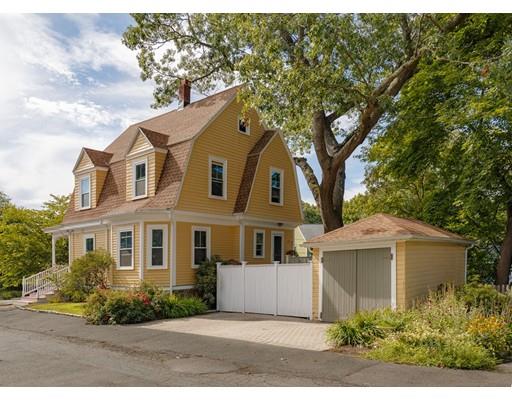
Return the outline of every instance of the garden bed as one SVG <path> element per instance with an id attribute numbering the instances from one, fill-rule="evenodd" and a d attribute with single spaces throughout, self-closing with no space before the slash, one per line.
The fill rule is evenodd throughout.
<path id="1" fill-rule="evenodd" d="M 408 311 L 394 311 L 389 309 L 358 313 L 348 320 L 335 322 L 328 330 L 327 337 L 334 350 L 347 353 L 347 346 L 353 347 L 360 356 L 371 359 L 390 362 L 427 366 L 467 369 L 492 369 L 509 358 L 512 353 L 512 296 L 498 293 L 493 287 L 480 285 L 467 285 L 457 291 L 453 288 L 447 288 L 440 292 L 431 294 L 427 300 Z"/>

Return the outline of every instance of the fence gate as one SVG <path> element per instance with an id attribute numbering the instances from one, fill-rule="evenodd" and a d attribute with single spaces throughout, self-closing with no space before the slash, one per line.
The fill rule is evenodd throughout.
<path id="1" fill-rule="evenodd" d="M 312 263 L 284 264 L 247 265 L 244 261 L 243 265 L 225 265 L 217 264 L 217 311 L 246 312 L 286 316 L 306 317 L 311 319 L 312 305 Z"/>

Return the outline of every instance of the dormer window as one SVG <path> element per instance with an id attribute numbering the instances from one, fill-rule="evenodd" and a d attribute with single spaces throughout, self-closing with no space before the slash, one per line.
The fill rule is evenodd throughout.
<path id="1" fill-rule="evenodd" d="M 239 114 L 238 121 L 238 131 L 241 133 L 248 135 L 250 134 L 250 127 L 249 120 L 240 115 Z"/>
<path id="2" fill-rule="evenodd" d="M 133 175 L 134 183 L 133 181 L 134 194 L 134 198 L 141 198 L 147 196 L 147 160 L 142 160 L 134 163 L 133 170 Z"/>
<path id="3" fill-rule="evenodd" d="M 86 176 L 81 178 L 80 181 L 80 208 L 82 209 L 86 209 L 90 208 L 90 176 L 88 175 Z"/>

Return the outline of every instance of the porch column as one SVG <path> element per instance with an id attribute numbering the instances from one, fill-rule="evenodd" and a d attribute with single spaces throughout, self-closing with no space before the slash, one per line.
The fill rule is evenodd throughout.
<path id="1" fill-rule="evenodd" d="M 245 261 L 245 225 L 242 221 L 239 226 L 239 261 L 241 262 Z"/>
<path id="2" fill-rule="evenodd" d="M 52 254 L 52 266 L 55 266 L 56 264 L 56 238 L 54 234 L 52 234 L 52 249 L 51 247 Z"/>

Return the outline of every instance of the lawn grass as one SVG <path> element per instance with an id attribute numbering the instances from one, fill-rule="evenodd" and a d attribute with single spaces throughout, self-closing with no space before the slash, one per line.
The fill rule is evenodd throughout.
<path id="1" fill-rule="evenodd" d="M 85 303 L 72 303 L 68 302 L 66 303 L 51 303 L 33 304 L 28 307 L 30 309 L 44 311 L 51 311 L 63 313 L 71 314 L 79 316 L 83 316 Z"/>

